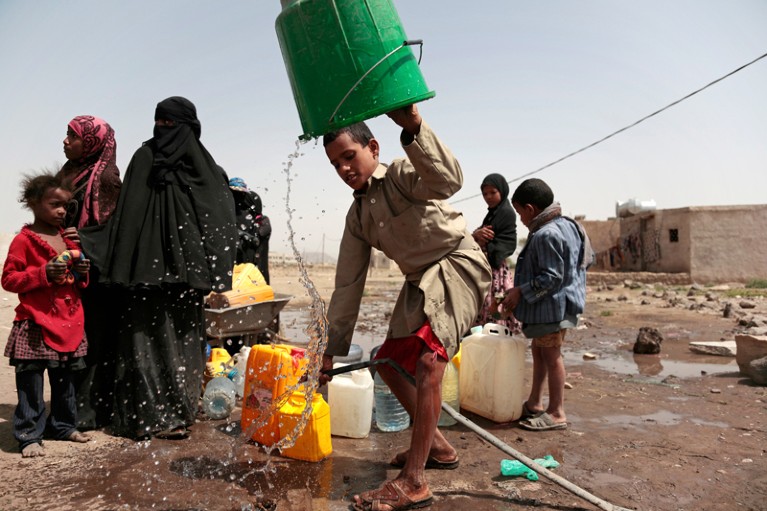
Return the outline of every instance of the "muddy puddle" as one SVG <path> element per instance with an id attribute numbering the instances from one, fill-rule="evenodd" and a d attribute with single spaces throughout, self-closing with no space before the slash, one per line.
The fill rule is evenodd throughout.
<path id="1" fill-rule="evenodd" d="M 311 509 L 327 510 L 348 509 L 349 496 L 374 486 L 386 479 L 388 466 L 369 462 L 376 452 L 391 451 L 403 443 L 403 438 L 373 433 L 363 441 L 333 437 L 333 455 L 315 464 L 266 454 L 261 447 L 244 439 L 239 428 L 239 406 L 229 419 L 220 421 L 200 421 L 194 426 L 191 441 L 154 440 L 137 443 L 126 441 L 123 447 L 100 458 L 94 457 L 87 484 L 75 480 L 67 489 L 70 493 L 69 502 L 78 504 L 81 510 L 99 509 L 134 510 L 152 509 L 168 511 L 215 510 L 255 511 L 280 509 L 278 503 L 303 498 L 312 500 Z M 688 343 L 695 340 L 684 335 L 672 336 L 660 355 L 635 355 L 631 350 L 632 342 L 594 329 L 574 333 L 572 341 L 564 351 L 568 372 L 577 372 L 583 364 L 593 364 L 609 372 L 660 382 L 668 375 L 683 378 L 738 371 L 733 358 L 698 355 L 689 351 Z M 363 303 L 353 341 L 362 348 L 364 361 L 368 359 L 370 350 L 385 338 L 388 321 L 380 307 Z M 585 422 L 599 422 L 591 427 L 607 427 L 619 425 L 641 429 L 649 424 L 674 425 L 688 419 L 671 411 L 662 410 L 645 415 L 606 415 L 580 418 Z M 309 308 L 284 309 L 280 316 L 282 335 L 297 345 L 308 344 L 308 336 L 304 331 L 311 321 Z M 701 425 L 725 428 L 726 424 L 713 420 Z M 597 355 L 595 360 L 583 360 L 586 353 Z"/>
<path id="2" fill-rule="evenodd" d="M 734 357 L 704 355 L 690 351 L 689 342 L 711 341 L 712 339 L 695 337 L 683 330 L 671 332 L 658 355 L 635 355 L 632 350 L 633 342 L 600 333 L 592 334 L 587 331 L 575 335 L 581 338 L 563 349 L 566 366 L 570 369 L 582 364 L 593 364 L 606 371 L 626 375 L 635 375 L 660 380 L 670 376 L 681 378 L 697 377 L 702 375 L 737 372 L 738 368 Z M 352 341 L 363 349 L 363 359 L 368 360 L 370 349 L 382 343 L 387 331 L 388 320 L 377 306 L 362 304 L 360 318 Z M 306 336 L 303 331 L 309 323 L 308 311 L 298 309 L 282 311 L 281 322 L 285 337 L 300 345 L 305 342 Z M 593 354 L 598 357 L 593 360 L 583 360 L 586 354 Z M 532 362 L 528 351 L 528 364 Z"/>

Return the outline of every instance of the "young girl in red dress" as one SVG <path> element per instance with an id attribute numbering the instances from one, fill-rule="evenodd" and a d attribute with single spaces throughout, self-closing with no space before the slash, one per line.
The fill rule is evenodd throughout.
<path id="1" fill-rule="evenodd" d="M 39 175 L 24 177 L 20 202 L 34 213 L 34 223 L 25 225 L 11 242 L 2 275 L 2 288 L 18 295 L 19 303 L 5 352 L 15 370 L 18 402 L 13 419 L 13 430 L 23 457 L 44 456 L 42 437 L 86 443 L 90 438 L 76 429 L 76 403 L 72 372 L 85 367 L 83 357 L 88 350 L 84 332 L 84 316 L 80 299 L 80 288 L 87 286 L 90 262 L 80 256 L 78 244 L 62 236 L 67 207 L 72 195 L 69 186 L 59 177 L 44 173 Z M 47 418 L 43 390 L 44 370 L 48 370 L 51 389 L 51 410 Z"/>

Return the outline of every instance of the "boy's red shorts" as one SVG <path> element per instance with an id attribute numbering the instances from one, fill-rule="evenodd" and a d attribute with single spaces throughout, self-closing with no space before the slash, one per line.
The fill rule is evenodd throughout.
<path id="1" fill-rule="evenodd" d="M 415 376 L 417 362 L 423 350 L 424 345 L 432 352 L 446 361 L 449 360 L 445 348 L 436 336 L 432 330 L 428 319 L 418 330 L 408 337 L 398 338 L 387 338 L 376 354 L 375 359 L 389 358 L 394 361 L 410 374 Z"/>

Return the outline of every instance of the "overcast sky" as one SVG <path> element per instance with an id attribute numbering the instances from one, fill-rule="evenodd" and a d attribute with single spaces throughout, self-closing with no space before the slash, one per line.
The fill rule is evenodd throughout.
<path id="1" fill-rule="evenodd" d="M 424 39 L 421 71 L 436 97 L 419 105 L 421 113 L 462 162 L 465 186 L 453 199 L 473 229 L 487 212 L 478 187 L 485 174 L 498 171 L 510 180 L 537 169 L 647 115 L 767 52 L 767 2 L 760 0 L 646 0 L 642 2 L 607 0 L 516 1 L 395 0 L 407 37 Z M 0 232 L 17 231 L 32 215 L 17 203 L 21 174 L 64 163 L 62 144 L 67 124 L 75 115 L 92 114 L 106 119 L 116 131 L 119 167 L 123 173 L 134 151 L 151 136 L 155 105 L 167 96 L 182 95 L 195 102 L 202 125 L 202 142 L 230 176 L 242 176 L 261 196 L 273 226 L 272 250 L 288 252 L 285 164 L 302 130 L 273 26 L 280 9 L 279 0 L 219 1 L 179 0 L 117 2 L 0 0 L 0 141 L 0 196 L 5 203 Z M 686 101 L 601 144 L 536 174 L 551 185 L 566 214 L 601 220 L 615 215 L 616 201 L 655 200 L 658 208 L 765 203 L 767 174 L 767 59 L 762 60 Z M 327 161 L 321 144 L 307 143 L 292 168 L 291 201 L 296 242 L 300 251 L 336 253 L 351 195 Z M 402 156 L 397 129 L 385 116 L 368 122 L 382 145 L 382 161 Z"/>

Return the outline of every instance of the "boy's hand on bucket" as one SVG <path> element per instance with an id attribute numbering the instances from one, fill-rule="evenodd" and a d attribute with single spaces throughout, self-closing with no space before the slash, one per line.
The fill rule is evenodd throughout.
<path id="1" fill-rule="evenodd" d="M 392 111 L 385 114 L 408 133 L 413 136 L 419 135 L 422 118 L 415 104 L 412 104 Z"/>

